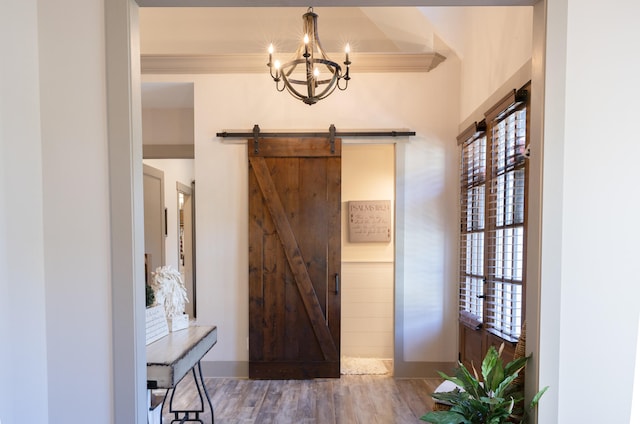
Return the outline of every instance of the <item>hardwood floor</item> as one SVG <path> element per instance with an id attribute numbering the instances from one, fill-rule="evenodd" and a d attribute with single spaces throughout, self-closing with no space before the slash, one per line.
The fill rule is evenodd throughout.
<path id="1" fill-rule="evenodd" d="M 390 376 L 362 375 L 343 376 L 339 379 L 293 380 L 257 380 L 222 378 L 206 378 L 206 384 L 213 403 L 216 424 L 347 424 L 387 424 L 422 423 L 419 418 L 431 409 L 433 402 L 430 396 L 441 380 L 435 379 L 395 379 Z M 195 387 L 190 380 L 181 382 L 173 404 L 180 407 L 196 406 L 198 401 Z M 164 424 L 170 423 L 174 417 L 168 411 L 168 400 L 164 407 Z M 211 422 L 210 414 L 205 414 L 202 419 L 206 424 Z"/>

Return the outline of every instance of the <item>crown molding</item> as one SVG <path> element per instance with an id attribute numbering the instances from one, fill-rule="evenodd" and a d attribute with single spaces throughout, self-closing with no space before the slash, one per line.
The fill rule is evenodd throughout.
<path id="1" fill-rule="evenodd" d="M 268 72 L 266 54 L 226 54 L 204 55 L 178 55 L 142 54 L 141 59 L 141 74 L 219 74 L 242 73 L 259 73 Z M 417 72 L 428 72 L 435 68 L 446 59 L 443 55 L 436 53 L 361 53 L 352 55 L 351 73 Z"/>

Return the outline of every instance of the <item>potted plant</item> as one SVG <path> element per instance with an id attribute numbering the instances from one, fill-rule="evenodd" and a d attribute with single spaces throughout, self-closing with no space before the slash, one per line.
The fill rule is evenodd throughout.
<path id="1" fill-rule="evenodd" d="M 504 366 L 501 357 L 503 345 L 498 352 L 495 347 L 491 345 L 483 361 L 481 370 L 482 382 L 473 366 L 473 374 L 460 362 L 453 377 L 440 372 L 441 377 L 456 384 L 457 388 L 449 392 L 433 393 L 431 397 L 452 406 L 448 411 L 437 411 L 429 412 L 420 419 L 433 424 L 501 424 L 509 422 L 524 423 L 527 418 L 527 412 L 535 407 L 548 387 L 538 392 L 525 410 L 520 406 L 524 399 L 521 385 L 517 381 L 520 371 L 524 368 L 529 357 L 523 357 L 515 359 Z"/>
<path id="2" fill-rule="evenodd" d="M 153 289 L 150 285 L 145 282 L 146 303 L 146 308 L 152 307 L 155 302 L 155 295 Z"/>

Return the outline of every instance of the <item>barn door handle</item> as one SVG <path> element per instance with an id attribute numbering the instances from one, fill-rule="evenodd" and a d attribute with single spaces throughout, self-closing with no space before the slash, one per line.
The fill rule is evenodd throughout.
<path id="1" fill-rule="evenodd" d="M 339 294 L 340 282 L 340 277 L 338 273 L 336 273 L 335 276 L 335 293 L 336 295 Z"/>

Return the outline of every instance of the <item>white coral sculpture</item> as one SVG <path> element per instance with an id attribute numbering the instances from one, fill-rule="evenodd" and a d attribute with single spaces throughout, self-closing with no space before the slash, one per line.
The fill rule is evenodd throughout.
<path id="1" fill-rule="evenodd" d="M 157 268 L 152 274 L 153 278 L 152 287 L 154 291 L 156 303 L 164 306 L 166 316 L 170 318 L 184 314 L 185 305 L 188 301 L 186 289 L 180 273 L 170 266 L 163 266 Z"/>

